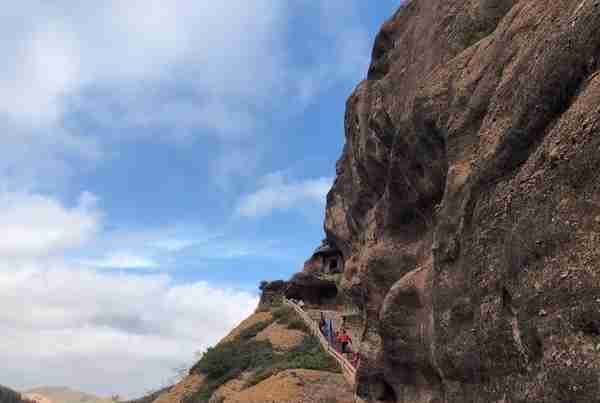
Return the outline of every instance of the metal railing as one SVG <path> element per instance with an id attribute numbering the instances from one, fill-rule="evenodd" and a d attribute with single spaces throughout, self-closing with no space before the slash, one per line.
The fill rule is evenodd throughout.
<path id="1" fill-rule="evenodd" d="M 356 370 L 348 360 L 332 346 L 324 336 L 319 328 L 318 324 L 298 305 L 284 298 L 283 300 L 284 304 L 292 307 L 305 323 L 313 335 L 317 337 L 323 349 L 335 359 L 341 367 L 343 375 L 353 389 L 355 385 L 356 375 Z"/>

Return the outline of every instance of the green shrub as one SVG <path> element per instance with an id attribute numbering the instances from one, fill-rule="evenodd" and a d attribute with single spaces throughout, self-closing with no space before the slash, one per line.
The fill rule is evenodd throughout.
<path id="1" fill-rule="evenodd" d="M 287 323 L 290 329 L 308 330 L 303 322 L 290 307 L 282 307 L 273 311 L 273 320 L 259 322 L 241 332 L 239 336 L 233 340 L 208 349 L 191 371 L 205 375 L 207 379 L 200 390 L 184 399 L 184 403 L 204 403 L 209 401 L 215 390 L 228 381 L 237 377 L 245 371 L 253 369 L 254 373 L 247 383 L 247 387 L 255 385 L 272 376 L 284 370 L 291 369 L 309 369 L 334 372 L 341 372 L 337 362 L 322 349 L 317 338 L 311 335 L 305 336 L 300 344 L 291 350 L 281 353 L 275 353 L 273 347 L 269 341 L 257 341 L 253 339 L 256 334 L 275 321 Z"/>
<path id="2" fill-rule="evenodd" d="M 291 319 L 295 317 L 295 312 L 292 307 L 286 306 L 282 306 L 282 307 L 275 309 L 272 313 L 274 320 L 278 322 L 279 323 L 284 324 L 288 323 Z"/>
<path id="3" fill-rule="evenodd" d="M 281 307 L 283 304 L 283 296 L 281 295 L 277 295 L 272 299 L 271 304 L 272 307 Z"/>
<path id="4" fill-rule="evenodd" d="M 239 333 L 239 337 L 245 340 L 251 339 L 252 338 L 256 336 L 259 332 L 263 330 L 270 325 L 273 321 L 267 321 L 269 320 L 265 321 L 261 321 L 254 324 L 244 329 Z"/>
<path id="5" fill-rule="evenodd" d="M 337 362 L 326 352 L 321 347 L 317 338 L 313 336 L 305 336 L 302 342 L 296 347 L 290 351 L 280 354 L 274 356 L 274 360 L 270 366 L 259 369 L 253 375 L 247 382 L 246 387 L 251 387 L 282 371 L 290 369 L 308 369 L 340 373 L 341 371 Z"/>
<path id="6" fill-rule="evenodd" d="M 311 335 L 312 336 L 305 336 L 301 344 L 289 352 L 286 353 L 284 357 L 286 369 L 292 369 L 297 368 L 336 372 L 341 372 L 337 362 L 326 352 L 322 348 L 317 338 Z"/>
<path id="7" fill-rule="evenodd" d="M 255 368 L 266 364 L 273 360 L 273 349 L 270 341 L 258 341 L 252 340 L 246 341 L 237 339 L 231 342 L 224 343 L 208 349 L 196 366 L 197 371 L 202 373 L 213 379 L 219 378 L 224 376 L 233 377 L 248 368 Z"/>
<path id="8" fill-rule="evenodd" d="M 309 332 L 309 328 L 307 326 L 304 321 L 298 318 L 292 318 L 287 325 L 287 328 L 290 329 L 295 330 L 299 330 L 307 333 Z"/>
<path id="9" fill-rule="evenodd" d="M 262 341 L 248 340 L 240 337 L 230 342 L 220 344 L 207 350 L 198 363 L 193 367 L 192 371 L 206 375 L 207 379 L 205 383 L 198 392 L 185 399 L 185 403 L 192 403 L 207 402 L 218 387 L 230 380 L 235 378 L 248 369 L 262 369 L 268 367 L 275 359 L 272 344 L 268 341 Z"/>
<path id="10" fill-rule="evenodd" d="M 248 380 L 245 386 L 250 387 L 255 385 L 265 380 L 281 371 L 276 365 L 255 372 Z"/>

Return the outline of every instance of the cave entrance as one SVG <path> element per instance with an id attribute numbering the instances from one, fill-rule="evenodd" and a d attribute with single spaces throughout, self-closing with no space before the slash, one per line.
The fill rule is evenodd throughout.
<path id="1" fill-rule="evenodd" d="M 385 380 L 379 379 L 372 384 L 370 388 L 371 390 L 371 395 L 374 400 L 379 403 L 396 403 L 397 401 L 396 394 L 394 390 Z"/>
<path id="2" fill-rule="evenodd" d="M 302 300 L 305 304 L 312 305 L 323 306 L 336 305 L 338 294 L 338 290 L 334 281 L 323 279 L 307 273 L 298 273 L 290 280 L 289 285 L 285 293 L 286 298 L 291 299 Z"/>

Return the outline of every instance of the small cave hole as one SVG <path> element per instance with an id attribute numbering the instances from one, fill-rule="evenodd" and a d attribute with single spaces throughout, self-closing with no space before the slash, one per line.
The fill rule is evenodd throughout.
<path id="1" fill-rule="evenodd" d="M 396 403 L 397 400 L 395 391 L 386 381 L 380 380 L 378 387 L 378 394 L 374 397 L 378 403 Z"/>
<path id="2" fill-rule="evenodd" d="M 575 328 L 585 334 L 593 336 L 600 336 L 600 311 L 590 308 L 583 310 L 576 315 L 574 321 Z"/>
<path id="3" fill-rule="evenodd" d="M 513 300 L 512 296 L 508 290 L 504 287 L 502 287 L 502 305 L 504 309 L 509 315 L 513 315 L 514 316 L 516 314 L 515 309 L 513 305 Z"/>
<path id="4" fill-rule="evenodd" d="M 357 390 L 357 395 L 366 400 L 378 403 L 397 403 L 396 394 L 393 388 L 381 377 L 378 376 L 372 379 L 368 382 L 364 383 L 359 383 Z"/>

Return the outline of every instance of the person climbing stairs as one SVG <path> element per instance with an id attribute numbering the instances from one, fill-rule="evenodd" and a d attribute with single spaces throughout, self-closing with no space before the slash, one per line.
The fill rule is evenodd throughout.
<path id="1" fill-rule="evenodd" d="M 309 328 L 313 335 L 317 337 L 323 349 L 337 361 L 347 382 L 353 387 L 355 386 L 356 378 L 356 367 L 342 354 L 336 349 L 335 345 L 336 338 L 332 336 L 330 341 L 322 331 L 319 323 L 310 317 L 308 313 L 295 303 L 285 298 L 284 298 L 283 303 L 293 308 L 296 312 Z M 357 364 L 360 362 L 360 358 L 356 359 L 353 356 L 353 361 Z M 331 333 L 327 333 L 333 335 L 333 327 L 331 324 Z M 345 334 L 346 330 L 342 329 L 344 332 L 340 334 Z M 346 334 L 349 340 L 351 340 L 349 336 Z M 324 318 L 326 323 L 327 319 Z"/>

